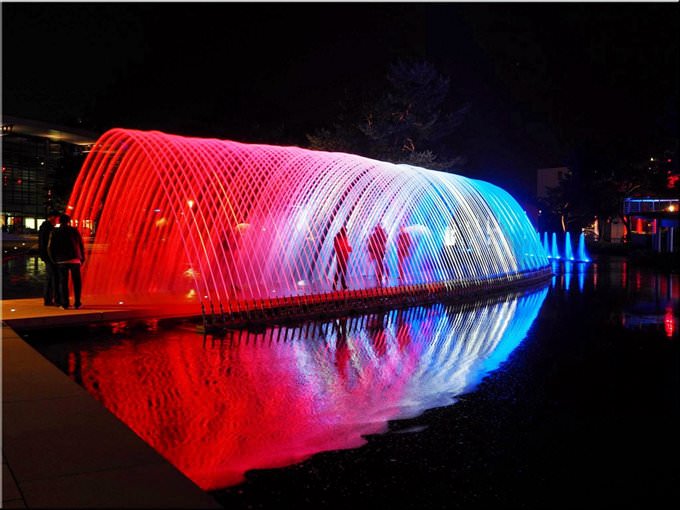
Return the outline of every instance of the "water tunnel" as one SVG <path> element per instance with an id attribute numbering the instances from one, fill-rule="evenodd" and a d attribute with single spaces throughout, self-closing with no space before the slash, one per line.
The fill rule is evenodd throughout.
<path id="1" fill-rule="evenodd" d="M 91 150 L 76 181 L 67 211 L 89 242 L 83 292 L 88 303 L 171 303 L 208 303 L 223 306 L 227 312 L 350 301 L 474 292 L 549 276 L 549 257 L 526 213 L 509 193 L 490 183 L 440 171 L 378 161 L 351 154 L 316 151 L 300 148 L 187 137 L 158 132 L 115 128 L 103 134 Z M 336 236 L 345 226 L 347 243 L 339 245 Z"/>

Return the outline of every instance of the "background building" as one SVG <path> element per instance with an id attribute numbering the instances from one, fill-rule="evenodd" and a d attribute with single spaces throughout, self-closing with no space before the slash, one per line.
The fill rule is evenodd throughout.
<path id="1" fill-rule="evenodd" d="M 680 236 L 677 231 L 680 226 L 680 199 L 674 198 L 637 197 L 624 199 L 624 214 L 629 217 L 630 231 L 630 240 L 633 245 L 645 248 L 650 248 L 657 252 L 678 252 L 680 248 Z"/>
<path id="2" fill-rule="evenodd" d="M 0 220 L 3 232 L 16 233 L 31 233 L 36 231 L 49 209 L 56 208 L 62 211 L 84 159 L 97 138 L 98 134 L 78 129 L 50 124 L 38 121 L 3 115 L 2 122 L 2 200 Z"/>

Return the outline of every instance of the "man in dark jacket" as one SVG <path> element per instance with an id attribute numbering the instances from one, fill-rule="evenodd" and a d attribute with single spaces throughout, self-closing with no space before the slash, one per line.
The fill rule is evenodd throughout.
<path id="1" fill-rule="evenodd" d="M 57 266 L 53 263 L 48 254 L 48 244 L 50 235 L 58 221 L 60 214 L 58 211 L 51 210 L 47 216 L 47 220 L 40 225 L 38 238 L 39 256 L 41 260 L 45 263 L 46 271 L 46 279 L 44 289 L 44 306 L 60 305 L 58 270 Z"/>
<path id="2" fill-rule="evenodd" d="M 80 269 L 85 260 L 85 252 L 82 238 L 78 230 L 70 225 L 70 215 L 62 214 L 59 219 L 60 226 L 52 231 L 48 244 L 48 252 L 51 259 L 58 266 L 60 285 L 60 304 L 62 309 L 68 309 L 70 305 L 69 296 L 69 274 L 70 272 L 74 290 L 74 306 L 77 310 L 82 306 L 81 299 L 82 282 Z"/>

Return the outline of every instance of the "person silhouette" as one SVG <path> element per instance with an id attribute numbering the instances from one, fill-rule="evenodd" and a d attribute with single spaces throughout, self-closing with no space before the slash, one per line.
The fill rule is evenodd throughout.
<path id="1" fill-rule="evenodd" d="M 346 279 L 349 255 L 352 249 L 348 239 L 346 227 L 343 225 L 334 238 L 334 248 L 336 259 L 336 268 L 333 281 L 333 290 L 336 290 L 339 279 L 343 289 L 348 289 Z"/>
<path id="2" fill-rule="evenodd" d="M 335 360 L 335 364 L 338 372 L 342 380 L 346 381 L 348 377 L 348 368 L 351 355 L 351 351 L 348 345 L 347 330 L 347 318 L 343 316 L 336 319 L 333 324 L 336 331 Z"/>
<path id="3" fill-rule="evenodd" d="M 59 220 L 60 212 L 53 210 L 47 214 L 47 220 L 40 225 L 38 238 L 39 256 L 41 260 L 45 263 L 46 275 L 44 290 L 44 306 L 60 306 L 60 300 L 59 272 L 56 264 L 50 258 L 48 252 L 48 244 L 50 236 Z"/>
<path id="4" fill-rule="evenodd" d="M 385 273 L 385 257 L 387 241 L 387 233 L 381 224 L 377 224 L 371 233 L 368 240 L 368 246 L 369 258 L 373 263 L 378 286 L 382 286 Z"/>
<path id="5" fill-rule="evenodd" d="M 70 225 L 71 217 L 66 214 L 62 214 L 59 219 L 60 226 L 51 232 L 48 243 L 48 253 L 51 259 L 58 267 L 60 284 L 60 308 L 69 309 L 69 272 L 72 280 L 74 292 L 74 308 L 78 309 L 82 306 L 81 299 L 82 282 L 81 277 L 81 266 L 85 261 L 85 253 L 83 240 L 78 230 Z"/>
<path id="6" fill-rule="evenodd" d="M 402 282 L 405 280 L 406 272 L 406 259 L 410 256 L 412 245 L 411 235 L 405 227 L 401 227 L 397 237 L 397 252 L 398 272 L 399 278 Z"/>

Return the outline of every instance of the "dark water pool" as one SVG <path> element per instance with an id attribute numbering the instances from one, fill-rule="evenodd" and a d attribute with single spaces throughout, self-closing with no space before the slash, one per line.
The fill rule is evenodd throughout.
<path id="1" fill-rule="evenodd" d="M 46 272 L 45 263 L 39 259 L 37 255 L 21 255 L 17 256 L 8 256 L 3 259 L 2 270 L 2 299 L 16 299 L 42 297 Z"/>
<path id="2" fill-rule="evenodd" d="M 25 338 L 194 481 L 228 507 L 295 508 L 345 507 L 353 504 L 387 505 L 393 508 L 556 507 L 647 506 L 678 486 L 677 447 L 679 378 L 678 339 L 680 276 L 635 268 L 617 259 L 587 265 L 555 266 L 555 278 L 543 289 L 458 307 L 440 305 L 257 331 L 236 331 L 223 338 L 202 337 L 190 324 L 120 323 L 98 328 L 29 333 Z"/>

